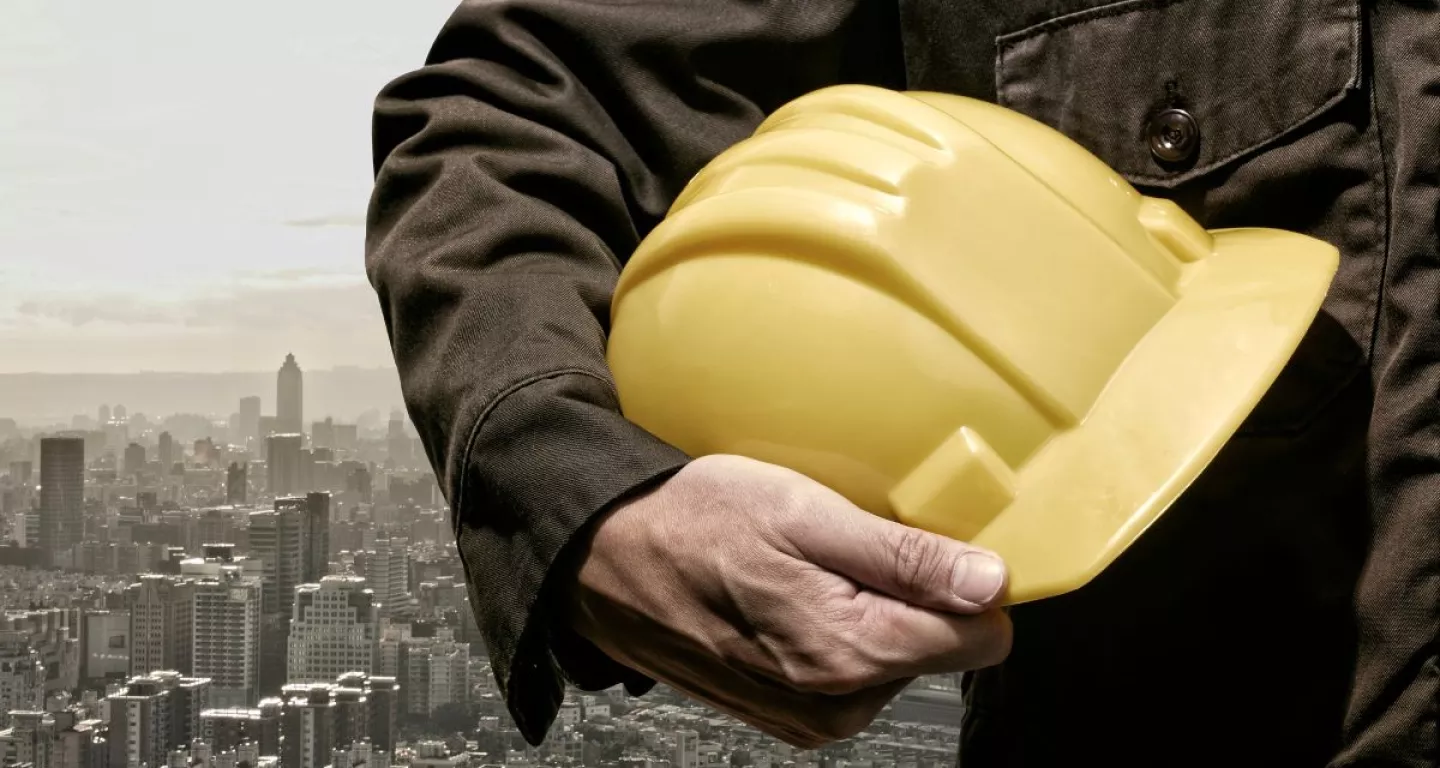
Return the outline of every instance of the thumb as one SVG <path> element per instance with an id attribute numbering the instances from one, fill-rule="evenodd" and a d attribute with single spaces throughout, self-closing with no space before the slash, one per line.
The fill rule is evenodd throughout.
<path id="1" fill-rule="evenodd" d="M 941 611 L 971 614 L 993 608 L 1003 595 L 1007 579 L 1006 567 L 997 554 L 947 537 L 875 516 L 847 502 L 821 505 L 786 532 L 805 560 L 904 602 Z"/>

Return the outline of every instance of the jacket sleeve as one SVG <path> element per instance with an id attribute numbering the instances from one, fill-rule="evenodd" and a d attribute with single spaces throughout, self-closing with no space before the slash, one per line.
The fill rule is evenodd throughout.
<path id="1" fill-rule="evenodd" d="M 842 81 L 899 87 L 893 0 L 471 0 L 462 4 L 443 27 L 424 66 L 385 85 L 376 101 L 372 134 L 376 179 L 367 222 L 366 268 L 381 305 L 408 408 L 450 504 L 474 612 L 508 709 L 529 743 L 540 744 L 556 715 L 566 679 L 590 691 L 624 683 L 637 695 L 654 683 L 620 666 L 556 622 L 548 609 L 573 569 L 559 565 L 588 522 L 619 499 L 678 470 L 688 457 L 622 418 L 604 358 L 610 295 L 622 264 L 693 174 L 724 148 L 749 134 L 767 113 L 802 93 Z"/>

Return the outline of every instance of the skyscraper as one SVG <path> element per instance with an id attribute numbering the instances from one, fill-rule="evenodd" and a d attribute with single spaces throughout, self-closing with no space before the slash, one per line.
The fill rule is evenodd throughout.
<path id="1" fill-rule="evenodd" d="M 408 694 L 402 690 L 408 714 L 427 716 L 446 703 L 465 704 L 469 698 L 469 645 L 455 641 L 451 628 L 440 628 L 433 637 L 411 638 L 402 642 L 405 680 L 408 684 Z"/>
<path id="2" fill-rule="evenodd" d="M 213 680 L 212 699 L 216 707 L 247 707 L 255 705 L 259 698 L 260 638 L 264 571 L 262 562 L 252 558 L 236 558 L 228 545 L 206 546 L 206 557 L 181 561 L 181 575 L 194 577 L 193 642 L 193 666 L 196 677 L 207 677 Z"/>
<path id="3" fill-rule="evenodd" d="M 110 716 L 109 763 L 113 765 L 163 765 L 164 757 L 171 742 L 171 691 L 157 680 L 144 676 L 133 678 L 124 690 L 108 696 Z"/>
<path id="4" fill-rule="evenodd" d="M 264 437 L 260 430 L 261 408 L 261 398 L 257 396 L 242 397 L 239 403 L 240 424 L 239 425 L 241 436 L 245 441 L 258 440 Z"/>
<path id="5" fill-rule="evenodd" d="M 406 432 L 403 412 L 398 409 L 393 409 L 388 423 L 387 440 L 388 455 L 395 465 L 401 467 L 407 466 L 411 462 L 413 444 Z"/>
<path id="6" fill-rule="evenodd" d="M 82 437 L 48 437 L 41 440 L 41 473 L 39 545 L 52 563 L 61 552 L 67 552 L 83 538 L 85 443 Z"/>
<path id="7" fill-rule="evenodd" d="M 132 676 L 160 670 L 173 670 L 188 675 L 192 670 L 192 638 L 194 626 L 193 584 L 190 580 L 158 574 L 142 574 L 125 590 L 125 604 L 130 613 L 130 630 L 131 642 L 130 672 Z"/>
<path id="8" fill-rule="evenodd" d="M 175 460 L 174 449 L 174 441 L 169 431 L 161 433 L 158 439 L 158 459 L 161 465 L 161 471 L 162 475 L 168 475 Z"/>
<path id="9" fill-rule="evenodd" d="M 373 592 L 365 587 L 365 579 L 355 576 L 325 576 L 320 582 L 303 584 L 296 589 L 288 643 L 288 683 L 329 683 L 347 672 L 370 672 L 377 635 L 377 617 Z"/>
<path id="10" fill-rule="evenodd" d="M 136 765 L 163 766 L 168 764 L 164 758 L 171 748 L 189 744 L 191 739 L 199 736 L 200 712 L 209 708 L 212 681 L 204 678 L 187 678 L 173 671 L 157 671 L 149 674 L 131 678 L 124 689 L 107 697 L 110 714 L 108 749 L 109 757 L 108 764 L 117 766 Z"/>
<path id="11" fill-rule="evenodd" d="M 332 417 L 328 417 L 323 421 L 317 421 L 312 424 L 311 439 L 314 448 L 335 448 L 335 425 Z"/>
<path id="12" fill-rule="evenodd" d="M 289 589 L 304 583 L 317 583 L 329 573 L 329 540 L 330 494 L 326 492 L 314 492 L 303 496 L 277 498 L 274 503 L 275 515 L 289 518 L 282 523 L 286 530 L 298 529 L 298 550 L 299 554 L 298 581 L 288 585 Z M 252 529 L 256 523 L 257 515 L 251 515 Z"/>
<path id="13" fill-rule="evenodd" d="M 407 600 L 409 568 L 408 541 L 402 538 L 392 539 L 388 533 L 376 538 L 372 549 L 354 553 L 356 570 L 366 579 L 367 584 L 372 590 L 379 604 L 379 609 L 387 616 L 394 614 Z"/>
<path id="14" fill-rule="evenodd" d="M 278 373 L 277 384 L 276 428 L 280 433 L 303 433 L 303 376 L 293 354 L 287 354 L 285 361 Z"/>
<path id="15" fill-rule="evenodd" d="M 287 734 L 282 740 L 281 765 L 296 768 L 321 768 L 328 765 L 334 748 L 335 712 L 336 706 L 332 696 L 332 687 L 327 685 L 294 684 L 285 686 L 283 691 L 284 703 L 282 733 Z"/>
<path id="16" fill-rule="evenodd" d="M 101 405 L 98 414 L 98 421 L 102 426 L 111 420 L 111 409 L 109 405 Z"/>
<path id="17" fill-rule="evenodd" d="M 295 587 L 303 583 L 308 555 L 308 532 L 302 510 L 277 502 L 274 511 L 250 512 L 248 530 L 249 554 L 263 562 L 264 610 L 267 614 L 283 616 L 287 621 L 292 611 Z"/>
<path id="18" fill-rule="evenodd" d="M 267 483 L 269 492 L 277 498 L 292 495 L 308 490 L 301 487 L 301 464 L 302 436 L 298 434 L 276 434 L 266 438 Z"/>
<path id="19" fill-rule="evenodd" d="M 144 446 L 138 443 L 132 442 L 127 445 L 123 457 L 123 474 L 129 478 L 143 471 L 146 461 L 146 452 Z"/>
<path id="20" fill-rule="evenodd" d="M 331 498 L 329 492 L 309 492 L 305 499 L 305 524 L 307 532 L 308 555 L 304 577 L 306 582 L 314 583 L 329 575 Z"/>

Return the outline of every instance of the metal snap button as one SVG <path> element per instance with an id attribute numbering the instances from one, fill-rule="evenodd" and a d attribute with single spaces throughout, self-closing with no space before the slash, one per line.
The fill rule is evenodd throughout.
<path id="1" fill-rule="evenodd" d="M 1155 158 L 1165 164 L 1183 163 L 1193 158 L 1198 150 L 1200 135 L 1198 124 L 1194 117 L 1186 110 L 1171 107 L 1155 115 L 1149 123 L 1148 137 L 1151 151 Z"/>

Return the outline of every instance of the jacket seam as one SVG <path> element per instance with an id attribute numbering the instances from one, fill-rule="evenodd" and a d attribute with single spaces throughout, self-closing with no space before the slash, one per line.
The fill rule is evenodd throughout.
<path id="1" fill-rule="evenodd" d="M 1370 113 L 1375 132 L 1375 150 L 1382 182 L 1373 194 L 1373 199 L 1379 208 L 1380 215 L 1376 223 L 1377 235 L 1381 242 L 1381 258 L 1374 277 L 1375 293 L 1366 362 L 1371 366 L 1380 358 L 1377 347 L 1380 343 L 1385 303 L 1389 294 L 1387 287 L 1391 264 L 1393 201 L 1393 192 L 1389 166 L 1390 158 L 1385 145 L 1385 133 L 1379 100 L 1378 79 L 1372 72 L 1369 97 Z"/>
<path id="2" fill-rule="evenodd" d="M 460 463 L 455 470 L 461 474 L 455 481 L 455 501 L 452 519 L 452 534 L 458 538 L 460 531 L 460 521 L 465 509 L 466 491 L 466 483 L 464 475 L 473 455 L 475 444 L 489 416 L 510 396 L 534 384 L 550 379 L 571 375 L 582 375 L 601 382 L 613 396 L 615 392 L 613 384 L 602 377 L 587 369 L 571 367 L 546 371 L 523 378 L 505 387 L 480 411 L 468 433 Z"/>
<path id="3" fill-rule="evenodd" d="M 1018 30 L 1002 34 L 996 39 L 997 47 L 1004 47 L 1025 39 L 1072 26 L 1096 20 L 1115 17 L 1142 11 L 1159 9 L 1187 1 L 1185 0 L 1120 0 L 1120 1 L 1097 7 L 1060 15 Z"/>

